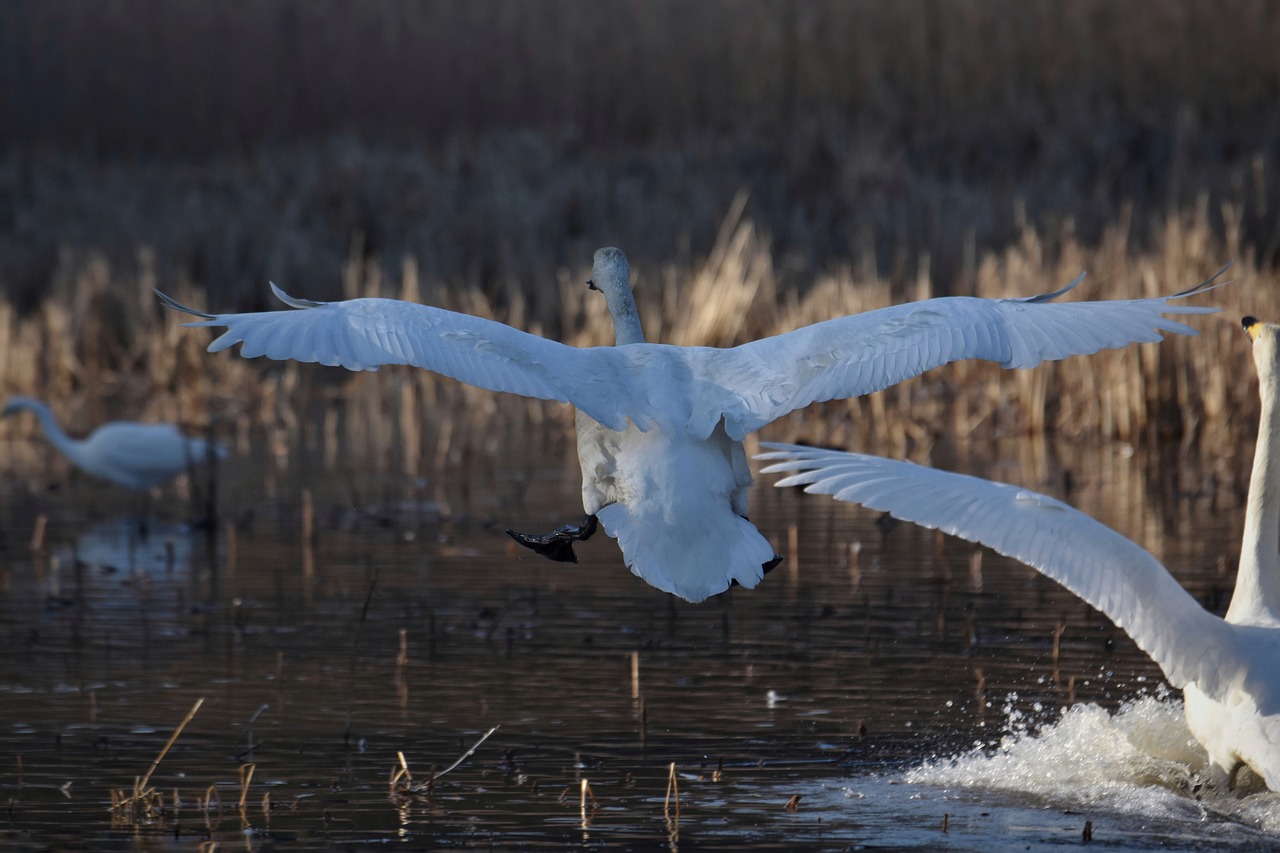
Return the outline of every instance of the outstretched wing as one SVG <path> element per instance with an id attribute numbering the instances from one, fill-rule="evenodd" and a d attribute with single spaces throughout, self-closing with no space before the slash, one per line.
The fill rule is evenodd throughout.
<path id="1" fill-rule="evenodd" d="M 710 350 L 695 368 L 720 395 L 714 406 L 724 414 L 730 436 L 737 439 L 790 412 L 819 401 L 853 397 L 878 391 L 933 368 L 962 359 L 990 360 L 1009 368 L 1029 368 L 1041 363 L 1139 342 L 1158 342 L 1164 333 L 1195 335 L 1194 329 L 1165 315 L 1210 314 L 1220 309 L 1175 303 L 1213 287 L 1212 280 L 1170 297 L 1066 303 L 1052 301 L 1078 284 L 1080 278 L 1064 289 L 1035 297 L 1016 299 L 949 297 L 931 299 L 834 319 L 725 350 Z"/>
<path id="2" fill-rule="evenodd" d="M 1203 286 L 1169 298 L 1048 304 L 1075 284 L 1057 292 L 1024 299 L 940 298 L 839 318 L 730 349 L 643 344 L 577 349 L 493 321 L 416 303 L 373 298 L 328 303 L 292 298 L 272 284 L 276 296 L 296 310 L 218 315 L 194 311 L 156 291 L 166 306 L 204 318 L 188 325 L 227 328 L 208 348 L 216 352 L 242 342 L 241 354 L 371 370 L 386 364 L 407 364 L 431 370 L 481 388 L 570 403 L 610 429 L 625 430 L 628 419 L 643 430 L 656 422 L 687 428 L 695 437 L 706 438 L 723 418 L 728 435 L 735 440 L 790 411 L 813 402 L 870 393 L 937 366 L 963 358 L 983 358 L 1015 368 L 1140 341 L 1159 341 L 1162 331 L 1195 334 L 1193 329 L 1162 315 L 1209 313 L 1218 309 L 1169 304 L 1171 300 L 1203 291 Z"/>
<path id="3" fill-rule="evenodd" d="M 242 343 L 241 356 L 319 363 L 357 371 L 376 370 L 383 365 L 403 364 L 427 369 L 480 388 L 561 402 L 572 402 L 600 423 L 621 431 L 636 406 L 615 396 L 618 388 L 626 387 L 618 372 L 625 369 L 624 360 L 607 353 L 614 348 L 579 349 L 533 335 L 491 320 L 429 306 L 391 299 L 365 298 L 330 303 L 293 298 L 272 283 L 274 295 L 296 310 L 230 314 L 210 314 L 189 309 L 157 290 L 165 306 L 204 318 L 186 325 L 197 327 L 227 327 L 207 348 L 214 353 Z"/>
<path id="4" fill-rule="evenodd" d="M 795 472 L 774 484 L 779 487 L 804 486 L 806 492 L 829 495 L 982 544 L 1032 566 L 1104 613 L 1158 663 L 1173 686 L 1180 688 L 1193 681 L 1211 697 L 1243 676 L 1246 661 L 1231 625 L 1204 610 L 1149 552 L 1115 531 L 1056 499 L 1013 486 L 875 456 L 791 445 L 763 443 L 770 451 L 756 457 L 771 462 L 764 473 Z"/>

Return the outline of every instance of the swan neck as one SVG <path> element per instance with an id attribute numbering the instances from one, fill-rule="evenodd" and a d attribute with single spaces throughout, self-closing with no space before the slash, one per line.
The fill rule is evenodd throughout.
<path id="1" fill-rule="evenodd" d="M 629 287 L 610 289 L 606 295 L 615 330 L 615 345 L 645 343 L 645 337 L 632 292 Z"/>
<path id="2" fill-rule="evenodd" d="M 1226 616 L 1227 621 L 1237 623 L 1280 623 L 1280 434 L 1280 397 L 1274 384 L 1263 380 L 1261 387 L 1261 419 L 1247 501 L 1242 549 L 1235 591 Z"/>
<path id="3" fill-rule="evenodd" d="M 79 464 L 82 442 L 73 439 L 66 434 L 58 424 L 48 406 L 37 400 L 27 400 L 23 399 L 10 404 L 15 408 L 23 408 L 29 410 L 35 415 L 46 438 L 56 449 L 73 462 Z"/>

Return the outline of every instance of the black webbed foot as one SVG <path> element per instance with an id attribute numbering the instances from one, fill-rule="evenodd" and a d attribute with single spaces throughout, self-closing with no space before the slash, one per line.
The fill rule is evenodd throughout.
<path id="1" fill-rule="evenodd" d="M 887 512 L 884 512 L 876 519 L 875 524 L 880 531 L 882 536 L 888 537 L 902 522 Z"/>
<path id="2" fill-rule="evenodd" d="M 766 575 L 783 561 L 783 557 L 775 554 L 774 557 L 768 561 L 762 564 L 762 572 Z M 740 586 L 739 582 L 735 579 L 731 579 L 730 586 Z"/>
<path id="3" fill-rule="evenodd" d="M 578 525 L 565 525 L 547 534 L 541 535 L 525 534 L 510 528 L 506 531 L 515 541 L 543 556 L 555 561 L 562 562 L 577 563 L 578 559 L 572 547 L 573 541 L 586 541 L 597 531 L 598 521 L 595 515 L 585 516 Z"/>

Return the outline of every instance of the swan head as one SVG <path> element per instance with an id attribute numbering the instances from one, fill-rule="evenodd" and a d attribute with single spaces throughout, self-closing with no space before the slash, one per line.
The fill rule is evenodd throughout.
<path id="1" fill-rule="evenodd" d="M 644 337 L 631 288 L 631 273 L 629 263 L 623 251 L 614 247 L 604 247 L 595 251 L 591 279 L 587 282 L 589 289 L 604 293 L 614 325 L 616 341 L 619 345 L 644 342 Z"/>
<path id="2" fill-rule="evenodd" d="M 630 269 L 628 260 L 622 250 L 614 247 L 605 247 L 597 250 L 594 255 L 593 262 L 592 277 L 587 283 L 589 289 L 603 292 L 607 296 L 614 289 L 630 291 Z"/>
<path id="3" fill-rule="evenodd" d="M 29 410 L 38 410 L 43 407 L 40 402 L 31 398 L 20 396 L 14 396 L 9 399 L 2 410 L 0 410 L 0 418 L 6 418 L 20 411 Z"/>
<path id="4" fill-rule="evenodd" d="M 1264 386 L 1280 377 L 1280 325 L 1263 322 L 1252 316 L 1245 316 L 1242 321 L 1242 326 L 1251 339 L 1253 347 L 1253 354 L 1260 378 Z"/>

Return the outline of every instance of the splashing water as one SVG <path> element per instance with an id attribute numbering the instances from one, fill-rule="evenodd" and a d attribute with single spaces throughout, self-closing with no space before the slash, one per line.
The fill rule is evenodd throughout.
<path id="1" fill-rule="evenodd" d="M 1280 831 L 1280 795 L 1267 791 L 1251 778 L 1242 790 L 1230 791 L 1210 787 L 1203 779 L 1208 757 L 1186 727 L 1181 699 L 1165 690 L 1127 702 L 1113 714 L 1094 704 L 1080 704 L 1067 709 L 1057 721 L 1035 729 L 1025 714 L 1016 709 L 1016 694 L 1006 703 L 1006 730 L 997 745 L 978 744 L 968 752 L 949 758 L 931 760 L 905 774 L 907 783 L 945 788 L 953 795 L 966 788 L 1029 795 L 1037 799 L 1169 819 L 1201 821 L 1213 818 L 1235 820 L 1268 831 Z"/>
<path id="2" fill-rule="evenodd" d="M 1029 717 L 1016 707 L 1017 697 L 1014 693 L 1005 707 L 1006 720 L 1005 733 L 994 747 L 980 743 L 964 755 L 929 762 L 906 775 L 910 782 L 934 785 L 1014 790 L 1051 796 L 1078 791 L 1092 796 L 1098 789 L 1116 785 L 1158 785 L 1172 789 L 1191 790 L 1195 774 L 1205 766 L 1206 756 L 1185 725 L 1180 700 L 1144 697 L 1125 704 L 1114 716 L 1094 703 L 1070 707 L 1059 720 L 1036 731 Z"/>

